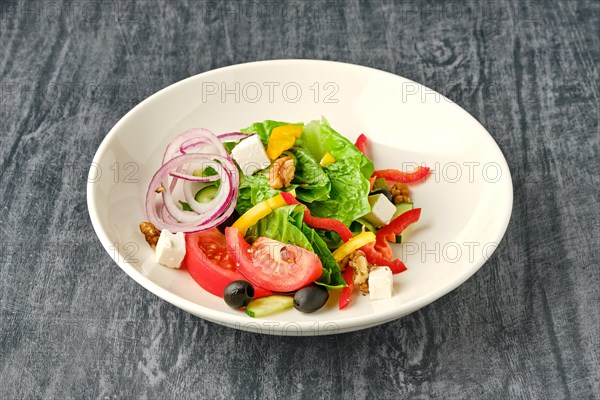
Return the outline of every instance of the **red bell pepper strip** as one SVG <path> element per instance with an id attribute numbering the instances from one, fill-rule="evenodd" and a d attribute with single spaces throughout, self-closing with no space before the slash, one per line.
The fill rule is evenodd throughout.
<path id="1" fill-rule="evenodd" d="M 415 171 L 411 172 L 405 172 L 394 169 L 375 170 L 373 173 L 374 176 L 380 177 L 393 182 L 409 183 L 413 183 L 424 179 L 428 174 L 431 168 L 427 167 L 418 166 Z"/>
<path id="2" fill-rule="evenodd" d="M 355 145 L 358 150 L 364 154 L 366 154 L 367 139 L 366 135 L 362 134 L 360 134 L 355 143 Z"/>
<path id="3" fill-rule="evenodd" d="M 287 192 L 281 192 L 280 194 L 284 200 L 288 205 L 301 204 L 291 193 Z"/>
<path id="4" fill-rule="evenodd" d="M 349 228 L 340 221 L 333 219 L 325 218 L 321 218 L 312 216 L 307 208 L 304 214 L 304 222 L 311 227 L 316 228 L 328 230 L 332 230 L 339 234 L 339 235 L 344 242 L 346 242 L 353 238 L 353 235 Z"/>
<path id="5" fill-rule="evenodd" d="M 387 225 L 378 230 L 376 234 L 375 250 L 382 254 L 390 259 L 393 257 L 392 250 L 388 242 L 389 241 L 396 242 L 396 236 L 401 234 L 409 225 L 418 221 L 421 213 L 421 208 L 416 208 L 405 212 L 398 216 Z"/>
<path id="6" fill-rule="evenodd" d="M 343 277 L 345 282 L 347 286 L 343 288 L 340 296 L 339 303 L 339 309 L 341 310 L 345 308 L 349 305 L 351 295 L 354 289 L 353 274 L 353 269 L 349 265 L 343 273 Z"/>
<path id="7" fill-rule="evenodd" d="M 379 242 L 375 242 L 374 246 L 374 250 L 384 257 L 389 260 L 393 259 L 393 252 L 388 242 L 384 239 L 384 240 Z"/>
<path id="8" fill-rule="evenodd" d="M 393 274 L 400 273 L 407 270 L 405 264 L 401 261 L 397 259 L 393 259 L 382 254 L 377 251 L 374 247 L 372 243 L 364 246 L 360 249 L 364 252 L 368 262 L 371 264 L 379 266 L 386 266 L 390 268 Z"/>
<path id="9" fill-rule="evenodd" d="M 306 208 L 303 219 L 306 224 L 312 227 L 321 229 L 332 230 L 338 233 L 343 241 L 346 242 L 354 237 L 349 228 L 340 221 L 334 219 L 315 217 L 311 215 L 310 210 Z M 287 192 L 281 192 L 281 196 L 288 205 L 301 204 L 297 199 Z"/>
<path id="10" fill-rule="evenodd" d="M 409 210 L 401 214 L 394 219 L 388 224 L 377 231 L 376 235 L 379 237 L 385 238 L 391 241 L 395 241 L 395 237 L 400 234 L 410 225 L 418 221 L 420 217 L 421 212 L 421 208 L 414 208 L 416 209 Z"/>

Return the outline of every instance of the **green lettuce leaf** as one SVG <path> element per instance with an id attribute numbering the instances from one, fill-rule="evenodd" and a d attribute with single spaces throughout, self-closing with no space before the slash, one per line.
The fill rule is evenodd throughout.
<path id="1" fill-rule="evenodd" d="M 269 186 L 267 177 L 262 173 L 258 173 L 251 176 L 241 175 L 238 198 L 236 206 L 236 211 L 241 214 L 245 212 L 253 206 L 260 202 L 279 194 L 280 190 L 274 189 Z M 286 125 L 303 125 L 302 123 L 298 124 L 293 124 L 285 122 L 267 120 L 263 122 L 257 122 L 241 130 L 241 132 L 249 134 L 257 133 L 266 149 L 271 132 L 275 127 Z M 293 184 L 285 190 L 289 190 L 295 189 L 297 185 Z"/>
<path id="2" fill-rule="evenodd" d="M 296 171 L 294 181 L 298 199 L 308 204 L 311 211 L 315 216 L 338 219 L 347 225 L 371 211 L 368 201 L 369 183 L 368 179 L 374 170 L 373 163 L 366 157 L 347 139 L 332 128 L 324 117 L 321 121 L 313 121 L 304 127 L 302 137 L 296 140 L 296 144 L 289 152 L 295 159 Z M 266 176 L 241 177 L 240 196 L 235 210 L 242 213 L 258 202 L 276 195 L 278 191 L 270 188 Z M 247 133 L 257 133 L 266 146 L 272 130 L 276 127 L 286 125 L 303 125 L 268 120 L 263 122 L 257 122 L 241 131 Z M 337 161 L 323 168 L 317 163 L 328 151 Z"/>
<path id="3" fill-rule="evenodd" d="M 280 190 L 271 188 L 268 184 L 268 179 L 264 174 L 259 173 L 251 176 L 240 174 L 240 183 L 238 197 L 235 209 L 241 215 L 253 206 L 263 201 L 273 197 L 280 193 Z M 292 185 L 285 189 L 288 191 L 295 189 L 297 185 Z"/>
<path id="4" fill-rule="evenodd" d="M 323 273 L 319 280 L 315 282 L 320 285 L 325 286 L 332 289 L 336 289 L 346 287 L 339 265 L 333 256 L 327 245 L 314 229 L 310 228 L 306 224 L 302 224 L 302 232 L 308 240 L 322 263 L 323 269 Z"/>
<path id="5" fill-rule="evenodd" d="M 190 207 L 188 203 L 180 200 L 177 201 L 181 204 L 183 210 L 186 211 L 193 211 L 191 207 Z"/>
<path id="6" fill-rule="evenodd" d="M 267 179 L 264 174 L 256 174 L 251 176 L 247 176 L 243 174 L 240 174 L 240 183 L 238 197 L 236 206 L 236 210 L 240 215 L 244 213 L 253 206 L 260 202 L 277 195 L 279 191 L 269 187 Z"/>
<path id="7" fill-rule="evenodd" d="M 299 146 L 295 146 L 289 152 L 294 159 L 295 169 L 294 177 L 291 183 L 298 184 L 296 191 L 296 197 L 303 202 L 311 202 L 319 200 L 324 200 L 328 199 L 331 188 L 331 184 L 329 178 L 319 163 L 306 148 Z"/>
<path id="8" fill-rule="evenodd" d="M 354 220 L 370 212 L 370 206 L 368 202 L 368 196 L 370 185 L 368 180 L 374 169 L 373 163 L 356 148 L 353 143 L 335 131 L 323 117 L 322 121 L 313 121 L 304 127 L 303 133 L 299 144 L 310 151 L 314 158 L 320 160 L 327 151 L 337 160 L 323 169 L 329 178 L 331 185 L 329 199 L 312 202 L 308 205 L 312 214 L 319 217 L 332 218 L 338 219 L 348 225 Z"/>
<path id="9" fill-rule="evenodd" d="M 335 250 L 343 244 L 343 242 L 341 238 L 337 232 L 331 230 L 319 229 L 315 229 L 316 232 L 324 242 L 331 251 Z"/>
<path id="10" fill-rule="evenodd" d="M 256 224 L 247 230 L 246 238 L 250 243 L 260 237 L 265 237 L 277 240 L 281 242 L 298 246 L 310 251 L 314 252 L 313 248 L 309 241 L 298 226 L 301 223 L 303 215 L 302 207 L 298 207 L 295 205 L 289 206 L 279 207 L 263 218 L 259 220 Z"/>

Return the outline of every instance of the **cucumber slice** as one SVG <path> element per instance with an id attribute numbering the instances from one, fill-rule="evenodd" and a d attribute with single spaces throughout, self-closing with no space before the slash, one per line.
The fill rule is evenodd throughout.
<path id="1" fill-rule="evenodd" d="M 255 318 L 268 315 L 288 309 L 293 307 L 293 297 L 281 295 L 270 295 L 272 296 L 263 297 L 253 300 L 246 306 L 246 313 L 251 317 Z"/>
<path id="2" fill-rule="evenodd" d="M 207 168 L 195 170 L 193 173 L 194 176 L 202 177 L 206 177 L 213 176 L 218 174 L 216 170 L 213 167 L 209 166 Z M 214 185 L 218 188 L 220 185 L 221 181 L 222 180 L 218 179 L 207 185 Z"/>
<path id="3" fill-rule="evenodd" d="M 372 191 L 375 191 L 381 189 L 388 189 L 387 183 L 386 182 L 384 178 L 376 178 L 375 182 L 374 180 Z"/>
<path id="4" fill-rule="evenodd" d="M 204 169 L 200 170 L 195 170 L 193 173 L 194 176 L 203 177 L 205 177 L 217 175 L 217 171 L 212 167 L 209 166 Z"/>
<path id="5" fill-rule="evenodd" d="M 185 202 L 180 200 L 178 201 L 182 207 L 183 210 L 186 211 L 193 211 L 192 209 L 187 202 Z"/>
<path id="6" fill-rule="evenodd" d="M 372 232 L 376 232 L 376 227 L 371 223 L 365 219 L 363 218 L 359 218 L 355 221 L 357 222 L 364 226 L 367 229 Z"/>
<path id="7" fill-rule="evenodd" d="M 402 203 L 396 204 L 396 211 L 393 216 L 392 219 L 393 219 L 405 212 L 413 209 L 413 203 L 411 202 L 406 202 Z"/>
<path id="8" fill-rule="evenodd" d="M 203 188 L 198 191 L 195 196 L 195 200 L 200 203 L 206 203 L 212 200 L 216 197 L 218 190 L 217 186 L 213 185 L 211 185 Z"/>

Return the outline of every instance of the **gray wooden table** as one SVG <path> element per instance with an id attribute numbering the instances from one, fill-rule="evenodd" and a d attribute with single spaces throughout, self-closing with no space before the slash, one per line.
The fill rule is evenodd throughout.
<path id="1" fill-rule="evenodd" d="M 1 121 L 0 154 L 0 399 L 196 399 L 201 398 L 546 399 L 600 399 L 599 230 L 599 99 L 600 5 L 598 1 L 504 1 L 435 3 L 414 1 L 227 2 L 137 1 L 80 1 L 61 2 L 1 2 L 0 31 Z M 327 337 L 288 338 L 256 335 L 218 326 L 187 314 L 145 291 L 115 265 L 93 234 L 86 207 L 86 174 L 95 150 L 109 129 L 133 106 L 157 90 L 186 77 L 218 67 L 255 60 L 280 58 L 309 58 L 339 60 L 387 70 L 424 83 L 456 101 L 486 126 L 509 160 L 515 189 L 513 217 L 503 242 L 485 266 L 461 287 L 420 311 L 392 323 L 359 332 Z"/>

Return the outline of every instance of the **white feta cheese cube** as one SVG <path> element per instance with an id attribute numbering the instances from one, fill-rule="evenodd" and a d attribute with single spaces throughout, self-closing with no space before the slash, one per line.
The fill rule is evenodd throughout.
<path id="1" fill-rule="evenodd" d="M 178 268 L 180 267 L 186 253 L 184 233 L 180 232 L 176 234 L 171 233 L 168 229 L 162 229 L 159 239 L 156 245 L 155 254 L 156 261 L 161 264 L 170 268 Z"/>
<path id="2" fill-rule="evenodd" d="M 384 267 L 375 267 L 370 270 L 368 280 L 370 300 L 375 300 L 391 298 L 393 286 L 393 275 L 391 269 L 388 267 L 382 266 Z"/>
<path id="3" fill-rule="evenodd" d="M 395 205 L 383 194 L 378 194 L 367 197 L 371 207 L 371 212 L 363 217 L 377 227 L 383 226 L 388 224 L 391 220 L 396 211 Z"/>
<path id="4" fill-rule="evenodd" d="M 250 175 L 259 170 L 269 167 L 271 163 L 267 155 L 264 147 L 258 135 L 254 135 L 244 139 L 238 144 L 234 148 L 231 153 L 244 175 Z"/>

